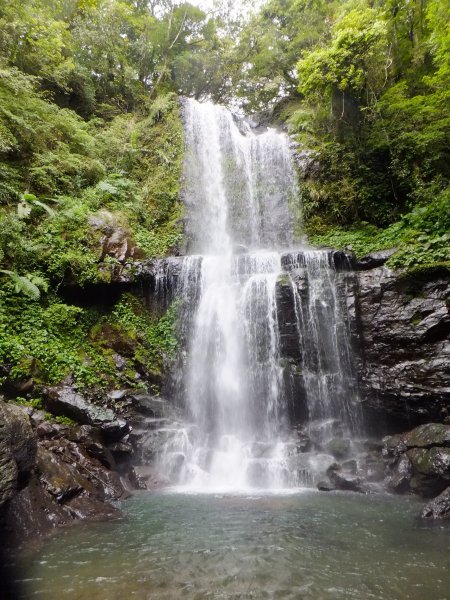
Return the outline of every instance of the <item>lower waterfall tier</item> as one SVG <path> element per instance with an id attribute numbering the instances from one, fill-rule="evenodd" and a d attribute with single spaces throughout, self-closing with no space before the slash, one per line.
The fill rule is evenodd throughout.
<path id="1" fill-rule="evenodd" d="M 290 253 L 264 251 L 216 256 L 189 256 L 160 263 L 155 271 L 154 290 L 161 299 L 176 298 L 179 304 L 180 336 L 185 351 L 176 371 L 176 402 L 183 408 L 186 424 L 166 432 L 167 440 L 157 460 L 159 470 L 172 483 L 204 489 L 284 488 L 311 485 L 333 460 L 333 456 L 326 453 L 326 446 L 335 439 L 349 440 L 359 431 L 360 419 L 354 372 L 350 322 L 345 295 L 353 277 L 345 254 L 329 251 L 303 250 Z M 313 423 L 315 428 L 314 443 L 308 456 L 298 450 L 298 435 L 291 427 L 302 419 L 306 430 Z M 285 312 L 286 302 L 290 303 L 291 311 Z"/>

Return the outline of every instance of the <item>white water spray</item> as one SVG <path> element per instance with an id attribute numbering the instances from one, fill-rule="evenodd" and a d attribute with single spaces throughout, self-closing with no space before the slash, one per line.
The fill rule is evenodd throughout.
<path id="1" fill-rule="evenodd" d="M 288 202 L 298 195 L 287 136 L 273 129 L 257 134 L 246 124 L 236 122 L 231 113 L 222 107 L 187 99 L 184 106 L 186 149 L 184 168 L 184 197 L 187 217 L 185 229 L 191 254 L 184 258 L 178 285 L 181 307 L 181 333 L 187 355 L 179 382 L 183 403 L 189 420 L 185 426 L 173 429 L 159 458 L 159 468 L 173 483 L 196 490 L 244 490 L 252 488 L 276 489 L 311 484 L 311 461 L 298 459 L 297 440 L 289 427 L 278 317 L 277 293 L 282 267 L 282 253 L 292 246 L 292 226 Z M 348 339 L 339 347 L 343 320 L 337 317 L 338 310 L 326 252 L 303 252 L 304 270 L 308 288 L 306 301 L 293 283 L 296 323 L 302 352 L 311 354 L 304 362 L 304 381 L 312 419 L 333 417 L 333 395 L 338 387 L 347 390 L 341 359 L 325 362 L 326 356 L 348 350 Z M 327 322 L 318 323 L 322 316 Z"/>

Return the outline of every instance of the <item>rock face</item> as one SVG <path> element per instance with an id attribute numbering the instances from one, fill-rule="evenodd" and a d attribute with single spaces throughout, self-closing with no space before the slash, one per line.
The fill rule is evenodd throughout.
<path id="1" fill-rule="evenodd" d="M 431 281 L 413 281 L 402 278 L 399 274 L 385 267 L 357 272 L 358 289 L 356 301 L 359 322 L 360 342 L 363 367 L 360 373 L 360 387 L 366 411 L 377 419 L 384 417 L 393 422 L 413 425 L 429 421 L 444 421 L 450 417 L 450 318 L 448 302 L 450 287 L 448 279 L 439 278 Z"/>
<path id="2" fill-rule="evenodd" d="M 17 490 L 24 485 L 34 466 L 37 446 L 28 417 L 19 407 L 0 402 L 0 507 L 13 497 Z"/>
<path id="3" fill-rule="evenodd" d="M 107 408 L 88 401 L 83 396 L 76 392 L 69 386 L 58 386 L 60 387 L 48 388 L 44 400 L 44 405 L 52 414 L 59 415 L 63 415 L 71 418 L 80 423 L 98 427 L 107 441 L 116 441 L 120 439 L 127 433 L 128 429 L 126 422 L 121 419 L 117 419 L 113 411 Z"/>
<path id="4" fill-rule="evenodd" d="M 425 497 L 432 497 L 441 493 L 450 486 L 450 425 L 434 423 L 429 423 L 420 426 L 409 432 L 388 437 L 384 439 L 383 454 L 387 462 L 387 470 L 386 485 L 393 491 L 402 493 L 407 492 L 413 492 Z"/>
<path id="5" fill-rule="evenodd" d="M 48 421 L 46 413 L 32 408 L 0 401 L 0 535 L 10 544 L 19 544 L 25 540 L 33 539 L 46 533 L 53 528 L 80 519 L 101 519 L 118 517 L 122 513 L 109 502 L 125 497 L 126 492 L 113 455 L 109 449 L 102 428 L 89 425 L 61 425 L 53 421 Z M 106 423 L 116 422 L 115 415 L 110 411 L 114 418 Z M 100 420 L 98 424 L 103 425 L 104 421 Z"/>

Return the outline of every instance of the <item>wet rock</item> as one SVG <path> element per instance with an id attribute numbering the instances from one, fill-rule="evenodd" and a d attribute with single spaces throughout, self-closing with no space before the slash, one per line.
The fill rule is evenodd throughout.
<path id="1" fill-rule="evenodd" d="M 331 481 L 327 480 L 322 480 L 317 483 L 317 489 L 320 491 L 327 491 L 325 492 L 337 490 L 336 489 L 336 487 Z"/>
<path id="2" fill-rule="evenodd" d="M 410 488 L 415 492 L 425 497 L 429 497 L 438 494 L 450 485 L 450 448 L 433 447 L 432 449 L 416 448 L 408 450 L 406 454 L 411 462 L 413 470 L 413 476 L 410 481 Z"/>
<path id="3" fill-rule="evenodd" d="M 386 478 L 385 483 L 389 490 L 399 493 L 406 493 L 409 489 L 410 481 L 413 474 L 413 470 L 411 462 L 405 454 L 397 462 L 390 473 Z"/>
<path id="4" fill-rule="evenodd" d="M 69 427 L 61 425 L 60 424 L 48 421 L 40 421 L 35 430 L 36 435 L 40 438 L 58 438 L 69 431 Z"/>
<path id="5" fill-rule="evenodd" d="M 383 438 L 383 447 L 382 454 L 386 459 L 390 460 L 392 464 L 408 449 L 401 434 L 395 434 L 397 435 L 390 436 Z"/>
<path id="6" fill-rule="evenodd" d="M 331 482 L 337 490 L 350 491 L 365 493 L 366 491 L 361 478 L 355 475 L 354 475 L 340 471 L 331 471 L 329 474 L 329 478 Z"/>
<path id="7" fill-rule="evenodd" d="M 130 469 L 129 476 L 130 482 L 134 485 L 136 489 L 147 490 L 156 489 L 168 484 L 168 481 L 164 478 L 151 467 L 147 466 L 134 466 Z"/>
<path id="8" fill-rule="evenodd" d="M 146 416 L 157 418 L 163 418 L 167 416 L 169 409 L 167 401 L 159 397 L 143 392 L 141 393 L 135 393 L 130 395 L 129 397 L 132 403 L 132 407 L 134 411 Z"/>
<path id="9" fill-rule="evenodd" d="M 347 438 L 335 438 L 326 443 L 326 448 L 329 453 L 336 458 L 340 459 L 344 458 L 349 455 L 350 449 L 350 440 Z"/>
<path id="10" fill-rule="evenodd" d="M 72 520 L 70 516 L 41 485 L 37 476 L 33 476 L 26 487 L 19 491 L 6 505 L 3 516 L 3 532 L 9 536 L 11 545 L 20 546 L 26 541 L 38 538 L 46 534 L 53 528 L 68 524 Z"/>
<path id="11" fill-rule="evenodd" d="M 112 505 L 84 495 L 79 495 L 67 501 L 65 508 L 70 514 L 73 519 L 96 521 L 101 521 L 120 518 L 123 515 L 119 509 Z"/>
<path id="12" fill-rule="evenodd" d="M 375 429 L 382 420 L 392 427 L 397 428 L 417 425 L 431 421 L 444 422 L 450 415 L 450 316 L 447 300 L 450 289 L 448 277 L 434 275 L 430 278 L 408 278 L 385 267 L 357 272 L 358 288 L 356 303 L 360 327 L 360 342 L 364 365 L 360 372 L 360 389 L 367 420 Z"/>
<path id="13" fill-rule="evenodd" d="M 80 475 L 76 468 L 66 462 L 54 453 L 43 448 L 39 447 L 37 455 L 37 470 L 39 478 L 45 490 L 56 499 L 60 505 L 70 498 L 78 494 L 84 489 L 89 489 L 92 493 L 94 490 L 92 484 L 84 477 Z"/>
<path id="14" fill-rule="evenodd" d="M 123 516 L 119 509 L 112 505 L 95 499 L 80 495 L 73 498 L 65 505 L 65 508 L 73 519 L 80 519 L 92 521 L 107 521 L 113 519 L 117 519 Z"/>
<path id="15" fill-rule="evenodd" d="M 450 519 L 450 487 L 449 487 L 435 498 L 426 504 L 421 513 L 421 517 L 425 519 Z"/>
<path id="16" fill-rule="evenodd" d="M 13 497 L 16 492 L 26 481 L 34 465 L 36 453 L 36 439 L 31 428 L 28 415 L 18 406 L 0 401 L 0 506 Z"/>
<path id="17" fill-rule="evenodd" d="M 402 441 L 407 448 L 431 448 L 437 446 L 450 446 L 450 425 L 448 425 L 437 423 L 427 423 L 412 430 L 402 436 Z"/>
<path id="18" fill-rule="evenodd" d="M 371 253 L 365 256 L 360 259 L 354 261 L 354 268 L 359 271 L 372 269 L 378 267 L 382 266 L 397 250 L 398 249 L 394 248 L 389 249 Z"/>
<path id="19" fill-rule="evenodd" d="M 109 469 L 114 469 L 116 465 L 113 455 L 108 448 L 103 445 L 103 438 L 100 429 L 88 425 L 84 425 L 78 428 L 73 428 L 68 436 L 70 440 L 76 442 L 82 446 L 90 456 L 95 458 L 101 462 L 105 466 Z"/>
<path id="20" fill-rule="evenodd" d="M 385 438 L 384 442 L 383 455 L 387 461 L 388 471 L 386 482 L 389 488 L 399 492 L 412 491 L 424 497 L 431 497 L 441 492 L 450 485 L 450 426 L 437 423 L 428 423 L 415 428 L 408 432 Z"/>
<path id="21" fill-rule="evenodd" d="M 81 395 L 75 392 L 71 386 L 59 386 L 48 389 L 43 401 L 44 405 L 52 414 L 68 416 L 79 423 L 98 427 L 107 441 L 115 441 L 120 439 L 128 432 L 129 428 L 126 422 L 121 419 L 117 419 L 113 411 L 107 408 L 99 406 L 88 401 Z"/>
<path id="22" fill-rule="evenodd" d="M 123 441 L 119 441 L 109 445 L 108 448 L 117 464 L 121 465 L 126 462 L 129 462 L 133 454 L 134 449 L 131 443 Z"/>

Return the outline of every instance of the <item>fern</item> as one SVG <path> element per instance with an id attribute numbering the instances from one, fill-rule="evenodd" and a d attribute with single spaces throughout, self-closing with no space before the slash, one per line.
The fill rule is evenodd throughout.
<path id="1" fill-rule="evenodd" d="M 53 218 L 55 211 L 46 204 L 38 199 L 34 194 L 25 193 L 21 195 L 21 199 L 17 207 L 17 214 L 20 219 L 25 219 L 31 214 L 33 207 L 37 207 L 41 208 L 46 211 L 49 216 Z M 49 199 L 55 202 L 57 200 Z"/>
<path id="2" fill-rule="evenodd" d="M 27 274 L 27 276 L 22 276 L 13 271 L 0 269 L 0 272 L 10 277 L 15 287 L 14 291 L 19 294 L 23 294 L 35 300 L 39 299 L 41 294 L 40 287 L 45 293 L 48 289 L 48 282 L 43 278 L 37 275 L 31 274 Z"/>

